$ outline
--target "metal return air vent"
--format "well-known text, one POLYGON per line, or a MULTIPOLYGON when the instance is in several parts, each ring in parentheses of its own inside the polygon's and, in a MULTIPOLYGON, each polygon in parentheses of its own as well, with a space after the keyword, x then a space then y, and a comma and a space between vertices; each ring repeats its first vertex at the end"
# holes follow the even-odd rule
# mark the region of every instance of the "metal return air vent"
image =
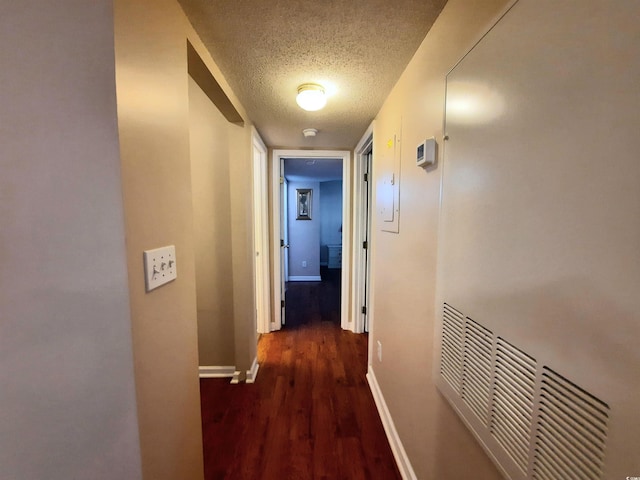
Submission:
POLYGON ((465 324, 464 354, 461 396, 470 409, 475 413, 486 427, 488 423, 489 406, 491 397, 492 362, 492 336, 491 332, 467 317, 465 324))
POLYGON ((545 365, 540 371, 538 363, 533 357, 489 330, 450 305, 444 304, 440 372, 442 378, 456 393, 442 390, 464 418, 481 420, 467 423, 492 453, 512 479, 532 478, 536 480, 599 480, 603 478, 604 456, 610 410, 608 405, 545 365))
POLYGON ((456 309, 445 304, 443 318, 441 358, 440 372, 442 376, 459 395, 461 388, 462 370, 464 342, 464 316, 456 309))
POLYGON ((536 443, 534 457, 533 478, 537 480, 554 480, 558 479, 597 480, 601 478, 604 461, 604 453, 609 413, 609 406, 545 366, 542 376, 541 397, 536 433, 536 443))
POLYGON ((496 366, 493 403, 492 407, 490 431, 523 472, 527 471, 528 464, 536 373, 536 360, 500 338, 497 341, 496 366))

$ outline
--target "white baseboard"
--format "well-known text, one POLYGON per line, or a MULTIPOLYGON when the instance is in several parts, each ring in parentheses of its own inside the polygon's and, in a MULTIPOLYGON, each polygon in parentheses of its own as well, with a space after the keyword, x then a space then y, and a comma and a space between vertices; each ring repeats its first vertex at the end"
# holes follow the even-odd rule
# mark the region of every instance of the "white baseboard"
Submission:
POLYGON ((372 368, 370 365, 366 376, 379 414, 387 437, 389 442, 397 465, 403 479, 406 480, 418 480, 409 460, 405 450, 397 432, 396 428, 387 406, 372 368))
POLYGON ((234 376, 235 370, 235 366, 199 366, 199 378, 230 378, 234 376))
POLYGON ((259 367, 259 365, 257 361, 257 356, 253 361, 250 369, 246 371, 246 383, 254 383, 256 379, 258 373, 259 367))
POLYGON ((293 276, 289 275, 288 281, 322 281, 321 276, 293 276))
POLYGON ((240 383, 240 379, 241 371, 237 370, 233 372, 232 378, 230 382, 232 384, 236 384, 240 383))

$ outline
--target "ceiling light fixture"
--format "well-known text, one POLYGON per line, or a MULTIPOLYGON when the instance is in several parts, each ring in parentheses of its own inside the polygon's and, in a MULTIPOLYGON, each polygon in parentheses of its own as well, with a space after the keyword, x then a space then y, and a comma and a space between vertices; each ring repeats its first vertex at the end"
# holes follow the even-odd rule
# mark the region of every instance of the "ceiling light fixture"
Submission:
POLYGON ((317 135, 318 131, 317 129, 311 128, 307 128, 302 131, 304 137, 314 137, 317 135))
POLYGON ((296 99, 297 104, 303 109, 309 111, 316 111, 322 109, 326 104, 326 97, 324 88, 321 85, 310 83, 298 86, 298 93, 296 99))

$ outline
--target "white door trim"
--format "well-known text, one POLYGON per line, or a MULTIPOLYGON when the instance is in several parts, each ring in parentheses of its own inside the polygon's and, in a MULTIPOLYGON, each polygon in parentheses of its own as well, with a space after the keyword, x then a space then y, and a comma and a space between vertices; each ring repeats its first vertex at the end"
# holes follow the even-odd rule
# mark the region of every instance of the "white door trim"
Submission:
POLYGON ((280 330, 282 326, 281 317, 283 313, 283 309, 281 303, 284 299, 284 292, 282 292, 282 277, 284 274, 282 266, 282 250, 281 241, 283 237, 281 230, 281 214, 282 204, 281 191, 282 187, 281 182, 281 157, 272 152, 271 164, 272 168, 271 177, 272 188, 271 189, 271 224, 272 240, 271 245, 272 271, 272 292, 273 296, 272 309, 272 315, 270 321, 270 331, 280 330))
MULTIPOLYGON (((365 171, 366 153, 373 143, 373 131, 374 125, 372 122, 355 148, 353 188, 353 210, 354 214, 353 223, 353 278, 351 295, 352 303, 353 332, 362 334, 365 330, 365 316, 362 312, 362 307, 365 303, 364 288, 366 284, 367 271, 364 264, 365 254, 362 244, 366 238, 369 243, 369 263, 371 255, 371 239, 367 237, 366 230, 365 207, 363 203, 364 187, 362 179, 365 171)), ((371 316, 371 302, 369 296, 367 316, 371 316)), ((369 171, 369 184, 371 187, 373 179, 369 171)), ((372 208, 371 198, 369 204, 369 212, 372 208)))
POLYGON ((254 233, 254 253, 255 257, 254 270, 256 305, 256 327, 258 333, 266 333, 270 331, 270 302, 269 247, 268 198, 268 166, 267 149, 256 128, 252 127, 253 186, 254 203, 253 207, 254 233))
MULTIPOLYGON (((289 281, 289 258, 288 251, 289 247, 288 228, 288 216, 284 215, 282 219, 282 226, 281 237, 284 241, 285 245, 287 245, 286 249, 287 255, 284 255, 283 272, 284 277, 283 280, 285 283, 289 281)), ((288 212, 288 203, 289 201, 287 191, 288 193, 288 181, 285 177, 282 184, 281 197, 282 205, 281 212, 288 212)), ((281 165, 281 175, 283 175, 284 169, 284 162, 281 165)))
POLYGON ((350 301, 351 240, 351 151, 313 150, 274 150, 272 160, 272 191, 273 195, 272 210, 272 249, 273 261, 272 278, 274 307, 271 325, 271 330, 277 330, 281 328, 280 308, 281 294, 279 287, 281 280, 281 272, 279 266, 281 264, 280 229, 281 220, 279 200, 280 182, 280 160, 286 158, 314 158, 341 159, 343 168, 343 221, 342 240, 343 238, 341 289, 341 325, 342 329, 354 330, 354 325, 350 313, 350 301))

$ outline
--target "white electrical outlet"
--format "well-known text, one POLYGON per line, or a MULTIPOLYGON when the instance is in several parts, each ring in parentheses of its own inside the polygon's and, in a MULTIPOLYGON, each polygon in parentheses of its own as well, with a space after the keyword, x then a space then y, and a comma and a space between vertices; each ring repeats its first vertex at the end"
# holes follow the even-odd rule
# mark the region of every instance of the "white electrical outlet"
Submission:
POLYGON ((302 261, 302 267, 305 268, 307 267, 307 261, 302 261))
POLYGON ((382 345, 380 341, 377 341, 377 351, 378 361, 381 362, 382 362, 382 345))
POLYGON ((144 251, 144 259, 145 279, 146 291, 148 292, 177 278, 176 257, 175 246, 171 245, 165 247, 144 251))

